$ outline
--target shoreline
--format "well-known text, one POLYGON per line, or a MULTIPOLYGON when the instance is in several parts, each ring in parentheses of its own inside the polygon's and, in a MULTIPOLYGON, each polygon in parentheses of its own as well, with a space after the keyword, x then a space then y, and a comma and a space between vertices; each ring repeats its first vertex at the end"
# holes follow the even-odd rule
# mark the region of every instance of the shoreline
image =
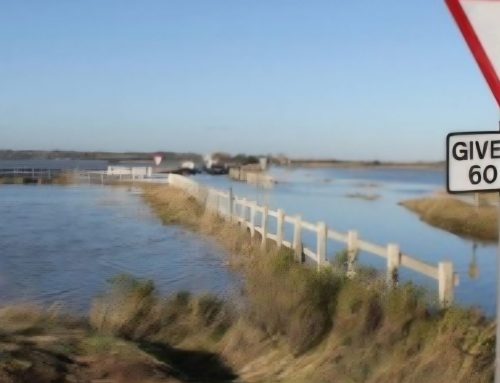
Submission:
POLYGON ((284 168, 298 168, 315 169, 332 168, 370 170, 414 170, 437 171, 445 171, 445 164, 439 163, 385 163, 375 164, 371 162, 353 161, 342 161, 300 160, 298 161, 293 161, 288 165, 275 165, 284 168))

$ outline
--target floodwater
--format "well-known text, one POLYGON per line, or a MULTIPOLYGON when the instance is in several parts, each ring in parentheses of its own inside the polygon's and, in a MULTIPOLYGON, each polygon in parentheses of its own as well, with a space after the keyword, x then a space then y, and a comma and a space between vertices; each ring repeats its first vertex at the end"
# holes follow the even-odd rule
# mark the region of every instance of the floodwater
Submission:
POLYGON ((175 226, 163 226, 142 201, 141 196, 125 188, 93 186, 51 186, 1 185, 0 190, 0 303, 29 302, 45 305, 60 303, 68 311, 85 313, 94 297, 105 290, 109 278, 125 273, 153 280, 161 292, 166 294, 183 290, 194 292, 209 292, 219 295, 226 296, 235 292, 240 278, 225 266, 224 251, 212 241, 198 236, 175 226))
MULTIPOLYGON (((0 190, 0 302, 25 301, 47 304, 59 302, 72 311, 86 311, 92 298, 105 289, 107 279, 121 273, 152 279, 163 293, 185 290, 230 295, 240 287, 239 276, 232 273, 225 265, 224 251, 212 241, 188 232, 178 227, 161 225, 138 195, 125 189, 96 186, 27 186, 1 185, 0 190)), ((496 244, 478 243, 429 226, 397 203, 406 199, 422 197, 444 188, 444 173, 439 171, 381 169, 297 169, 275 168, 270 171, 280 182, 270 191, 221 177, 199 175, 194 178, 202 183, 222 189, 233 187, 235 194, 267 204, 273 208, 283 208, 287 214, 299 214, 310 222, 325 221, 330 227, 339 231, 357 230, 362 238, 378 244, 398 243, 404 253, 433 264, 447 260, 452 261, 460 278, 460 285, 455 289, 457 303, 467 306, 479 306, 488 314, 494 314, 496 297, 496 244), (357 193, 379 195, 378 199, 371 201, 347 197, 357 193)), ((436 297, 437 281, 402 268, 400 275, 402 281, 413 281, 427 288, 436 297)), ((360 254, 360 263, 385 271, 385 260, 371 254, 360 254)), ((345 245, 329 242, 328 254, 330 258, 345 245)), ((314 248, 313 235, 304 237, 307 247, 314 248)), ((291 240, 291 226, 286 226, 286 234, 291 240)), ((271 219, 271 231, 275 224, 271 219)))
MULTIPOLYGON (((279 182, 273 189, 267 190, 242 183, 230 181, 223 177, 196 176, 200 182, 225 190, 231 186, 236 194, 266 204, 273 208, 282 208, 290 215, 300 214, 304 219, 312 222, 325 221, 329 227, 342 232, 357 230, 361 238, 377 244, 398 243, 403 252, 421 260, 434 264, 443 261, 452 261, 460 279, 460 284, 455 291, 456 302, 468 306, 479 306, 488 314, 495 313, 496 291, 496 266, 497 246, 492 243, 480 243, 465 239, 433 227, 419 220, 418 216, 397 204, 403 200, 422 197, 445 188, 445 175, 442 171, 426 170, 368 169, 297 169, 275 168, 270 171, 279 182), (358 193, 379 195, 378 199, 370 201, 347 196, 358 193)), ((400 273, 401 281, 412 281, 429 289, 433 297, 437 295, 437 281, 403 268, 400 273)), ((385 270, 385 260, 374 255, 361 253, 360 263, 385 270)), ((330 258, 346 245, 330 243, 328 253, 330 258)), ((306 237, 306 245, 314 250, 314 238, 306 237)), ((288 234, 291 239, 291 230, 288 226, 288 234)))

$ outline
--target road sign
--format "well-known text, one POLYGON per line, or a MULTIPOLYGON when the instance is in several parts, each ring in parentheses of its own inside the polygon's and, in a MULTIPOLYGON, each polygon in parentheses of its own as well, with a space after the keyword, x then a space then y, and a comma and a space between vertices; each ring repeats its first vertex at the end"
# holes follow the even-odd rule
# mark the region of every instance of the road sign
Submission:
POLYGON ((445 0, 463 35, 500 107, 500 0, 445 0))
POLYGON ((155 154, 153 157, 154 164, 157 166, 159 166, 163 159, 163 156, 160 154, 155 154))
POLYGON ((449 193, 458 193, 488 191, 500 191, 500 131, 491 131, 489 132, 450 133, 447 137, 447 188, 449 193))

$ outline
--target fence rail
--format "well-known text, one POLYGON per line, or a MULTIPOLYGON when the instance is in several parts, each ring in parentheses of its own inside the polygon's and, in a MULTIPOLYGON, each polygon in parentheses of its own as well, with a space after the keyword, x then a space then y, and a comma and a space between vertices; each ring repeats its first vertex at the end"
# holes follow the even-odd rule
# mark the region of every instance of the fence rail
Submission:
POLYGON ((37 178, 50 179, 62 173, 64 170, 56 169, 34 168, 11 168, 1 169, 0 167, 0 177, 10 177, 17 178, 15 177, 29 178, 33 178, 33 179, 37 178))
POLYGON ((399 245, 391 243, 383 246, 362 240, 356 231, 342 233, 330 228, 323 222, 314 223, 303 220, 301 216, 287 215, 282 209, 272 210, 266 205, 261 206, 257 202, 234 196, 232 190, 226 192, 203 186, 192 180, 183 176, 172 174, 169 177, 169 184, 182 189, 186 191, 206 206, 206 208, 219 214, 234 222, 240 223, 249 229, 250 234, 253 238, 256 232, 260 234, 262 247, 266 246, 267 240, 272 240, 279 246, 284 246, 293 250, 298 260, 303 261, 305 256, 315 262, 318 269, 329 264, 327 254, 329 241, 335 241, 346 245, 347 255, 347 275, 355 275, 357 258, 360 251, 366 252, 385 259, 387 263, 387 283, 392 286, 398 283, 399 269, 403 267, 438 281, 438 295, 440 303, 444 306, 450 305, 454 299, 454 288, 460 282, 451 262, 439 262, 436 266, 422 261, 400 251, 399 245), (305 230, 316 234, 316 245, 314 249, 305 246, 302 237, 305 230), (291 241, 285 240, 284 223, 293 224, 293 237, 291 241), (269 232, 269 217, 276 218, 276 233, 269 232), (257 221, 257 213, 261 215, 257 221))

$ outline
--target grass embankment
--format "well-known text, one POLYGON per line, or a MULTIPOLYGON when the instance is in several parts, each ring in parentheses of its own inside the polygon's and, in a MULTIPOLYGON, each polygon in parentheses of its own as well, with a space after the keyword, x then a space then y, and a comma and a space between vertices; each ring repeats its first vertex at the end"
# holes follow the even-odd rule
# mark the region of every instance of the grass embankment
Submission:
POLYGON ((484 241, 492 241, 498 239, 497 218, 497 212, 496 207, 484 204, 478 207, 472 205, 454 198, 453 197, 428 197, 419 199, 415 199, 401 202, 401 205, 418 214, 423 221, 431 225, 458 235, 484 241))
POLYGON ((231 259, 242 271, 246 279, 244 311, 231 311, 233 315, 223 316, 227 322, 215 332, 217 336, 201 337, 198 329, 194 333, 180 320, 182 331, 174 331, 186 335, 178 344, 191 349, 206 349, 219 355, 246 381, 323 382, 491 382, 494 354, 494 325, 476 312, 456 307, 445 311, 436 310, 424 297, 422 291, 410 285, 388 290, 377 278, 360 276, 353 280, 346 279, 342 270, 326 269, 319 273, 296 264, 290 251, 276 249, 270 243, 266 252, 259 251, 259 240, 255 244, 242 229, 205 212, 195 200, 178 190, 163 186, 146 186, 144 196, 161 219, 167 224, 181 224, 193 230, 216 237, 233 255, 231 259))

